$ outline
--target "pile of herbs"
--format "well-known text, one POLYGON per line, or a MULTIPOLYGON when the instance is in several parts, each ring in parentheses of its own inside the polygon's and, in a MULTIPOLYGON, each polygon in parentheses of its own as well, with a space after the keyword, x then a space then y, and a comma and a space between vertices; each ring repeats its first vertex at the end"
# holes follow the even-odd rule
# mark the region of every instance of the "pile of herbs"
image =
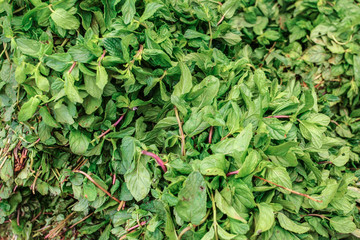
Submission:
POLYGON ((10 239, 204 239, 354 239, 360 236, 359 198, 360 107, 359 100, 360 72, 360 1, 272 0, 157 0, 153 1, 129 0, 0 0, 0 30, 1 34, 0 61, 0 179, 0 236, 10 239))

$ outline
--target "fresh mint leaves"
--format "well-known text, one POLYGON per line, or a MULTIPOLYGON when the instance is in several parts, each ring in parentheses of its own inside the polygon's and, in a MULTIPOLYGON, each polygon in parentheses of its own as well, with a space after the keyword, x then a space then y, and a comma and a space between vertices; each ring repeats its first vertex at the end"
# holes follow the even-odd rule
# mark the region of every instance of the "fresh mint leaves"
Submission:
POLYGON ((299 1, 179 0, 175 1, 107 0, 64 0, 56 1, 0 1, 0 116, 0 237, 12 239, 152 239, 156 240, 215 239, 356 239, 360 237, 359 198, 360 111, 359 107, 360 65, 359 46, 360 7, 357 1, 347 0, 331 1, 299 1))

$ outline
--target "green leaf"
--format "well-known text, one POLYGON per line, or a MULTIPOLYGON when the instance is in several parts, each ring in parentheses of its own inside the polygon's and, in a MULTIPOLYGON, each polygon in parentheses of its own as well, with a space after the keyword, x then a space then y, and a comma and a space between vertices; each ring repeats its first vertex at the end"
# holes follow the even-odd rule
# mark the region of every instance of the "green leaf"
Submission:
POLYGON ((221 211, 227 215, 227 216, 240 221, 244 223, 247 223, 247 221, 237 213, 235 209, 231 206, 221 194, 216 190, 215 195, 215 199, 216 205, 221 211))
POLYGON ((298 224, 293 221, 284 214, 280 212, 279 212, 277 216, 279 222, 281 227, 289 231, 301 234, 308 232, 311 228, 309 226, 303 225, 298 224))
POLYGON ((286 138, 286 133, 287 133, 284 126, 282 124, 280 120, 273 118, 264 118, 263 120, 266 125, 268 131, 271 138, 277 140, 282 140, 286 138))
POLYGON ((83 103, 83 99, 80 95, 77 88, 74 84, 75 81, 74 78, 71 74, 67 73, 66 75, 65 73, 65 78, 64 89, 67 96, 70 101, 74 103, 79 102, 79 103, 83 103))
POLYGON ((272 41, 274 41, 278 40, 281 36, 279 32, 272 30, 268 30, 264 33, 264 37, 272 41))
POLYGON ((37 41, 30 39, 20 38, 16 40, 17 46, 20 50, 20 51, 26 55, 28 55, 35 58, 39 57, 41 46, 41 44, 37 41))
POLYGON ((102 99, 95 98, 88 96, 83 103, 83 105, 85 109, 85 113, 89 115, 93 113, 98 109, 100 108, 102 101, 102 99))
POLYGON ((85 89, 92 97, 97 98, 101 98, 103 91, 103 90, 98 87, 96 83, 96 78, 92 76, 86 75, 84 75, 85 89))
POLYGON ((192 89, 192 92, 197 92, 195 91, 203 90, 202 94, 200 94, 197 98, 192 101, 193 105, 198 107, 200 108, 209 105, 213 102, 217 95, 220 86, 220 82, 219 79, 213 76, 208 76, 205 78, 197 85, 192 89))
POLYGON ((238 171, 238 172, 237 176, 241 178, 245 177, 249 175, 254 172, 259 163, 262 159, 260 155, 257 151, 253 150, 250 150, 250 151, 244 162, 238 171))
POLYGON ((99 240, 108 240, 110 237, 112 226, 111 224, 108 224, 102 233, 99 238, 99 240))
POLYGON ((275 221, 275 217, 274 215, 273 208, 268 204, 264 202, 257 204, 259 211, 259 212, 255 217, 255 228, 254 235, 259 235, 264 232, 268 231, 273 225, 275 221))
POLYGON ((152 59, 151 63, 156 66, 166 67, 170 67, 171 65, 171 60, 169 56, 163 51, 158 49, 144 49, 143 52, 143 56, 144 60, 152 59))
POLYGON ((101 90, 103 90, 108 81, 108 75, 106 70, 103 66, 99 65, 97 66, 96 81, 96 86, 101 90))
POLYGON ((215 154, 205 158, 201 161, 200 168, 200 170, 201 174, 209 176, 223 176, 225 177, 229 167, 229 162, 226 160, 224 155, 220 154, 215 154))
POLYGON ((14 169, 13 162, 9 159, 4 158, 6 159, 2 160, 6 162, 3 162, 3 166, 0 171, 0 175, 1 179, 5 182, 9 181, 13 176, 14 174, 14 169))
POLYGON ((219 224, 217 227, 218 234, 221 239, 234 239, 237 235, 229 233, 223 229, 219 224))
POLYGON ((54 118, 52 116, 49 112, 47 108, 45 107, 41 107, 39 110, 40 116, 41 114, 42 119, 44 122, 46 124, 51 127, 55 127, 54 128, 58 127, 58 125, 54 118))
POLYGON ((317 148, 321 148, 322 146, 323 132, 325 132, 326 128, 324 127, 320 127, 316 124, 312 122, 310 122, 306 120, 302 120, 300 123, 300 129, 301 133, 305 139, 310 140, 313 145, 317 148))
POLYGON ((315 46, 310 47, 305 53, 302 58, 306 61, 314 63, 321 63, 325 61, 328 57, 324 48, 323 47, 319 45, 315 45, 315 46))
POLYGON ((192 87, 192 78, 191 73, 188 67, 183 62, 179 62, 179 66, 181 71, 181 74, 180 81, 174 86, 174 90, 173 95, 180 97, 180 96, 190 92, 190 91, 192 87))
POLYGON ((88 199, 88 201, 95 201, 95 200, 97 196, 97 191, 96 187, 92 182, 88 181, 85 181, 87 182, 83 184, 83 191, 84 197, 88 199))
POLYGON ((321 201, 323 202, 318 202, 310 200, 309 203, 311 207, 317 210, 321 210, 326 208, 333 199, 336 194, 338 187, 339 186, 335 179, 328 179, 326 183, 326 186, 324 190, 323 189, 320 195, 311 195, 311 197, 312 197, 321 201))
POLYGON ((360 56, 356 55, 354 55, 353 57, 354 67, 353 65, 354 69, 354 76, 356 83, 357 81, 358 86, 360 86, 360 56))
POLYGON ((72 30, 73 29, 78 29, 80 25, 80 23, 76 17, 65 10, 61 8, 57 8, 59 9, 55 9, 55 11, 51 13, 50 17, 55 23, 55 24, 64 29, 72 30))
POLYGON ((252 138, 253 133, 252 130, 252 124, 248 124, 235 138, 228 138, 212 146, 211 149, 214 153, 229 154, 231 154, 246 151, 249 145, 252 138))
POLYGON ((340 233, 350 233, 356 230, 356 226, 354 222, 353 223, 353 219, 351 216, 345 217, 337 216, 330 219, 330 224, 332 228, 336 231, 340 233))
POLYGON ((47 66, 55 70, 55 71, 62 72, 69 68, 72 64, 73 63, 73 59, 71 55, 68 53, 54 53, 54 54, 47 56, 44 57, 44 61, 47 66))
POLYGON ((322 220, 316 217, 311 217, 307 220, 310 225, 314 228, 317 233, 326 238, 330 237, 329 236, 328 230, 324 227, 321 223, 322 220))
POLYGON ((75 45, 68 50, 68 52, 71 56, 74 61, 82 63, 90 63, 95 57, 90 50, 89 50, 85 47, 81 45, 75 45))
POLYGON ((120 148, 122 160, 122 164, 123 164, 125 169, 129 169, 133 160, 135 156, 136 150, 135 139, 129 136, 125 136, 122 141, 121 147, 120 148))
POLYGON ((83 133, 79 130, 72 130, 70 133, 69 142, 71 151, 75 154, 80 155, 84 154, 88 148, 90 141, 90 139, 83 133))
POLYGON ((125 180, 128 188, 130 192, 135 199, 136 201, 140 201, 146 197, 150 190, 151 181, 150 174, 145 166, 145 162, 144 160, 140 160, 137 164, 137 165, 132 171, 125 174, 125 180))
POLYGON ((269 146, 266 151, 265 153, 269 155, 278 156, 286 156, 290 149, 297 146, 299 144, 295 142, 286 142, 281 144, 280 144, 276 146, 269 146))
POLYGON ((214 232, 214 227, 212 226, 208 232, 200 239, 203 240, 210 240, 214 239, 215 231, 214 232))
POLYGON ((28 120, 33 117, 41 101, 36 97, 31 97, 27 102, 23 104, 18 114, 18 119, 20 122, 24 122, 28 120))
POLYGON ((54 113, 56 121, 60 123, 74 124, 74 120, 72 116, 69 111, 69 110, 65 105, 61 104, 60 106, 54 109, 54 113))
POLYGON ((201 221, 206 215, 206 200, 207 196, 206 189, 206 183, 203 177, 199 172, 195 171, 190 174, 185 181, 183 187, 180 191, 178 195, 179 201, 177 205, 175 206, 175 210, 180 217, 185 221, 193 223, 191 224, 199 225, 201 221))
MULTIPOLYGON (((272 167, 267 169, 266 179, 284 187, 289 188, 287 189, 292 189, 292 185, 290 177, 286 169, 286 168, 278 166, 279 167, 272 167)), ((291 193, 287 190, 280 188, 276 188, 280 191, 286 194, 290 194, 291 193)))
POLYGON ((144 12, 140 18, 140 22, 143 22, 154 15, 158 9, 159 9, 164 6, 163 5, 156 2, 151 2, 146 4, 144 12))
POLYGON ((43 91, 47 92, 49 91, 49 87, 50 87, 48 79, 42 76, 39 71, 36 71, 35 74, 35 81, 38 88, 43 91))
POLYGON ((115 4, 116 0, 101 0, 104 6, 104 18, 106 27, 110 28, 109 27, 111 26, 111 22, 116 16, 115 4))
POLYGON ((332 160, 331 161, 334 165, 339 167, 343 166, 349 161, 350 155, 350 147, 343 147, 341 148, 340 149, 338 155, 332 160))
POLYGON ((122 15, 123 13, 123 18, 124 22, 126 25, 132 22, 133 19, 135 15, 136 11, 135 4, 135 0, 126 0, 121 9, 122 15))

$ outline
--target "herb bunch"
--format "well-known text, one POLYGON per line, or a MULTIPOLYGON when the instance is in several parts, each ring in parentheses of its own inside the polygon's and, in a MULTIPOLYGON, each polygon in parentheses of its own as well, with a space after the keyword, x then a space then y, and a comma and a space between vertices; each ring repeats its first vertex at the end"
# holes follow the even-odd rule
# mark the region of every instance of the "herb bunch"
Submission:
POLYGON ((0 236, 18 239, 204 239, 355 239, 360 237, 358 206, 360 195, 358 180, 360 129, 359 91, 360 81, 360 7, 358 1, 348 0, 331 1, 213 0, 157 0, 153 1, 119 0, 66 0, 52 1, 26 0, 4 1, 0 2, 0 29, 1 35, 0 58, 0 236))

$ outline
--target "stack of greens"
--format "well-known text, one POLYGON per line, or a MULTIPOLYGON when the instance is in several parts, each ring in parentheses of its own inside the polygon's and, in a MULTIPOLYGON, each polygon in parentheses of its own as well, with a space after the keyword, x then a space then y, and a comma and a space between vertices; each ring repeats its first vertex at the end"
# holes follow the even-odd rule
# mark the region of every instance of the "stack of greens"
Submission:
POLYGON ((360 237, 360 218, 357 204, 360 200, 359 176, 360 130, 360 8, 358 0, 279 0, 153 0, 144 1, 138 0, 0 0, 0 28, 2 45, 0 49, 0 236, 10 239, 171 239, 217 239, 354 239, 360 237))

